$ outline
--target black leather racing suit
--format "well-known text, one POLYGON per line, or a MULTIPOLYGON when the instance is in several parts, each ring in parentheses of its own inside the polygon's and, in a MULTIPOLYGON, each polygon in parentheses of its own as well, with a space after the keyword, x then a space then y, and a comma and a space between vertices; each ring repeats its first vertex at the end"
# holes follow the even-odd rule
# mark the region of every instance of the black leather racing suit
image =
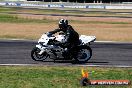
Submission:
POLYGON ((74 46, 78 45, 79 41, 79 34, 73 29, 71 25, 68 25, 66 29, 55 29, 54 31, 50 31, 49 33, 54 34, 61 31, 64 32, 65 37, 65 41, 64 46, 68 48, 74 47, 74 46))

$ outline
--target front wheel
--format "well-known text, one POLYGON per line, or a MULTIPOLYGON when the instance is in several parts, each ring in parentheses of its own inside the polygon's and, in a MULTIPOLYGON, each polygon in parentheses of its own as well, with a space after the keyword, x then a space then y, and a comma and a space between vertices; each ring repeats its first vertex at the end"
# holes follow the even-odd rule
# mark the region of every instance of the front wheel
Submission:
POLYGON ((33 50, 31 52, 31 56, 33 60, 37 61, 41 61, 45 60, 48 56, 47 52, 46 54, 44 54, 40 55, 39 52, 42 51, 38 48, 37 47, 33 48, 33 50))
POLYGON ((90 61, 90 59, 92 55, 92 51, 90 47, 88 46, 79 46, 77 54, 75 57, 75 60, 80 63, 86 63, 89 59, 90 61))

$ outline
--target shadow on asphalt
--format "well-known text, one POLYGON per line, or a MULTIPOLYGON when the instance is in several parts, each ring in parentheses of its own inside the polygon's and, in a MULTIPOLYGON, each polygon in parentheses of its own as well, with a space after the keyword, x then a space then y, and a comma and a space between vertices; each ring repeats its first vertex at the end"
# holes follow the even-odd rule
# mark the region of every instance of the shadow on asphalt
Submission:
MULTIPOLYGON (((79 63, 75 61, 68 61, 64 60, 66 61, 62 60, 60 61, 56 60, 58 61, 41 61, 44 62, 48 62, 61 63, 66 63, 79 64, 85 64, 83 63, 79 63)), ((87 62, 85 63, 108 63, 110 62, 100 61, 89 61, 87 62)))

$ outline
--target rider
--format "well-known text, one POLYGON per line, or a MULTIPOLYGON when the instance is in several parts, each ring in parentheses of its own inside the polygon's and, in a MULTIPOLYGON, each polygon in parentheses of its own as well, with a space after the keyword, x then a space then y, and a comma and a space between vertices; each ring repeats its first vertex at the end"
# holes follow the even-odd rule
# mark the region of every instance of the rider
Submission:
POLYGON ((62 19, 59 21, 59 28, 54 30, 47 33, 48 36, 52 36, 51 35, 61 31, 64 33, 65 37, 65 41, 64 45, 68 47, 70 47, 74 45, 77 45, 79 42, 79 34, 73 29, 71 25, 68 25, 68 20, 62 19))
POLYGON ((73 47, 77 45, 78 45, 79 41, 79 34, 74 30, 72 26, 68 24, 68 20, 64 19, 61 19, 59 22, 58 27, 59 25, 59 28, 54 30, 47 33, 47 36, 51 36, 51 35, 61 31, 64 33, 65 37, 65 43, 64 41, 63 46, 65 46, 66 47, 68 51, 72 48, 70 47, 73 47))

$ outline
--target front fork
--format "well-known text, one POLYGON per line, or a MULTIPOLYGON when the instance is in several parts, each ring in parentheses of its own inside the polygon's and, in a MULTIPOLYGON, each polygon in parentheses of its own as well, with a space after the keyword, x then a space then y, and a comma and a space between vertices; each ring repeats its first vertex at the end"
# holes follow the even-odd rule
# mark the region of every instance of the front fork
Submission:
POLYGON ((43 47, 39 44, 35 46, 41 50, 38 54, 41 55, 45 52, 45 47, 43 47))
POLYGON ((40 49, 40 52, 37 54, 42 55, 44 55, 42 54, 46 55, 46 56, 44 60, 48 57, 50 58, 50 55, 47 53, 46 48, 48 47, 43 47, 43 46, 39 44, 35 46, 40 49), (46 51, 46 52, 45 53, 45 51, 46 51))

